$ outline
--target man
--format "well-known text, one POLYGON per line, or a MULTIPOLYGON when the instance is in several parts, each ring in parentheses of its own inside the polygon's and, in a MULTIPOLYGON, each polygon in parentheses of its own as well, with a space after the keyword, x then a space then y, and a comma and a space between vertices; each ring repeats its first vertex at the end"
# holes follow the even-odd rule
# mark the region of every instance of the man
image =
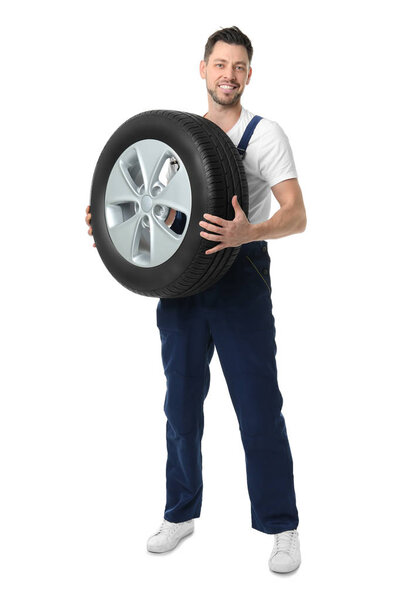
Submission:
MULTIPOLYGON (((152 553, 169 551, 194 530, 193 519, 200 516, 203 489, 202 478, 201 441, 204 423, 203 404, 210 385, 209 365, 216 345, 237 417, 246 458, 247 485, 250 498, 252 527, 262 532, 274 535, 274 545, 269 561, 270 569, 277 572, 293 572, 301 563, 297 526, 299 522, 294 488, 292 458, 281 408, 282 400, 277 381, 275 333, 271 296, 270 261, 266 239, 274 239, 305 231, 306 214, 292 153, 287 136, 276 122, 262 117, 251 134, 242 156, 249 187, 249 218, 242 210, 235 195, 231 200, 236 214, 232 222, 207 213, 199 224, 199 235, 217 244, 205 253, 210 255, 227 247, 241 247, 238 257, 227 273, 215 284, 203 292, 184 298, 161 298, 157 307, 157 321, 162 342, 162 354, 167 385, 164 409, 167 417, 167 499, 163 521, 157 533, 149 538, 147 547, 152 553), (271 190, 281 208, 269 219, 271 190), (172 316, 174 328, 168 327, 172 316)), ((254 115, 241 106, 241 97, 252 76, 251 62, 253 51, 250 40, 236 26, 219 30, 208 39, 200 66, 201 77, 205 79, 208 95, 208 111, 204 117, 216 123, 236 145, 243 145, 243 135, 254 115)), ((171 210, 166 223, 172 225, 176 212, 171 210)), ((90 207, 85 221, 90 224, 90 207)))

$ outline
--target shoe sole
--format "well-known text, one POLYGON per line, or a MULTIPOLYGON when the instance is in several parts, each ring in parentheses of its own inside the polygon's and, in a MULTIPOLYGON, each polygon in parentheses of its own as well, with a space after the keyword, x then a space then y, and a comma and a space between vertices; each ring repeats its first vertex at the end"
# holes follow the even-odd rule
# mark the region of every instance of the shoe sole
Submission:
POLYGON ((290 573, 296 571, 299 567, 301 563, 301 561, 296 567, 288 569, 283 569, 285 568, 280 569, 276 568, 272 568, 270 564, 269 565, 270 570, 273 572, 279 573, 282 574, 290 573))
POLYGON ((165 550, 159 549, 161 550, 156 549, 152 550, 147 547, 147 551, 153 553, 165 553, 171 551, 175 549, 179 543, 181 541, 185 538, 193 534, 194 533, 194 529, 190 531, 180 537, 175 544, 175 545, 165 550))

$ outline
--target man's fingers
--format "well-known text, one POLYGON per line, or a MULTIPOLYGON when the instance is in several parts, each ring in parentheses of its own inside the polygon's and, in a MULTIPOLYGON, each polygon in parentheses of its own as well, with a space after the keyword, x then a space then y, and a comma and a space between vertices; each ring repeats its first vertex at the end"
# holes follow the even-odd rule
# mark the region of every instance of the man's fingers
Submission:
POLYGON ((221 231, 221 227, 219 226, 213 225, 204 221, 200 221, 199 224, 201 226, 209 231, 219 232, 221 231))
POLYGON ((210 254, 214 253, 221 250, 225 248, 226 246, 222 245, 224 244, 220 244, 209 250, 205 251, 205 254, 209 255, 210 254))
POLYGON ((211 241, 220 241, 221 239, 221 235, 216 235, 201 231, 200 234, 203 237, 211 241))
MULTIPOLYGON (((89 226, 90 224, 91 218, 91 214, 90 212, 91 208, 89 204, 86 208, 86 214, 85 221, 86 223, 89 227, 88 231, 88 235, 93 235, 93 231, 91 226, 89 226)), ((96 243, 93 243, 93 247, 96 247, 96 243)))
POLYGON ((226 221, 226 220, 217 216, 205 213, 204 215, 203 213, 203 217, 210 221, 217 224, 218 225, 222 226, 226 221))
POLYGON ((174 221, 176 214, 177 211, 171 208, 167 219, 165 220, 165 224, 168 226, 170 226, 174 221))

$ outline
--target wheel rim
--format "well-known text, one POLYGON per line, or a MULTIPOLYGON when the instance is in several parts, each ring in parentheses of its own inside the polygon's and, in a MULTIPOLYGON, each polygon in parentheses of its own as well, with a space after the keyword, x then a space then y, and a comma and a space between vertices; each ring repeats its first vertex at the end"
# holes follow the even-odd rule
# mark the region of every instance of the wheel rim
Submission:
POLYGON ((155 139, 145 139, 134 143, 122 153, 112 168, 107 184, 105 196, 105 213, 108 232, 117 251, 132 264, 145 268, 158 266, 166 261, 177 251, 185 236, 190 219, 192 201, 190 181, 185 165, 175 150, 163 142, 155 139), (175 233, 165 222, 170 208, 185 214, 186 222, 182 233, 175 233))

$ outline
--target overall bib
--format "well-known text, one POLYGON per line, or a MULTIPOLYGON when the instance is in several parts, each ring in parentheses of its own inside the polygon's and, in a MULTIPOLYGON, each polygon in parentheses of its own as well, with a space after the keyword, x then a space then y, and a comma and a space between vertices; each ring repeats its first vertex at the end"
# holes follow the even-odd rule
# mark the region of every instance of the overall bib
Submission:
MULTIPOLYGON (((251 524, 254 529, 270 534, 297 528, 299 522, 295 496, 292 458, 284 418, 281 411, 283 401, 277 381, 275 326, 272 310, 270 268, 270 260, 267 241, 254 241, 242 245, 235 261, 227 273, 215 284, 203 292, 185 298, 160 298, 157 307, 157 325, 160 331, 162 360, 167 383, 164 408, 167 419, 166 428, 167 451, 165 520, 172 522, 181 522, 200 516, 203 490, 201 443, 204 425, 203 404, 208 392, 210 383, 210 364, 216 347, 238 422, 245 455, 247 485, 251 506, 251 524)), ((260 117, 255 117, 249 125, 237 147, 243 158, 250 137, 260 117)))

